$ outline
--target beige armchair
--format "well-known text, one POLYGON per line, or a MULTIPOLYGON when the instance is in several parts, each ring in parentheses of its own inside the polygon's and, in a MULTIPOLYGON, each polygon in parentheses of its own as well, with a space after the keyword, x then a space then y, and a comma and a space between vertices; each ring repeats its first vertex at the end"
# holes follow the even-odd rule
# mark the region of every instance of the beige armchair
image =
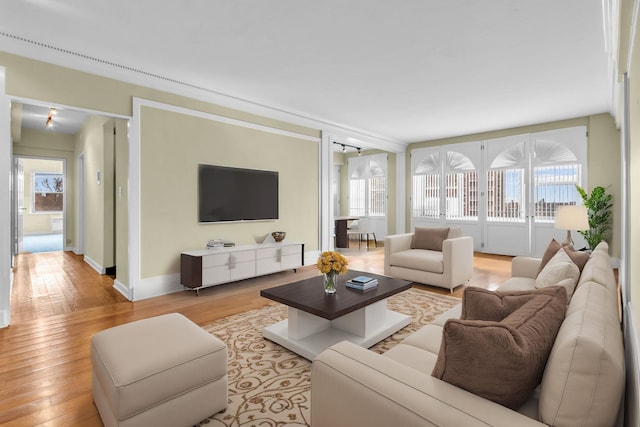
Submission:
MULTIPOLYGON (((452 290, 456 287, 465 283, 471 278, 473 271, 473 238, 462 236, 462 228, 450 227, 448 233, 442 241, 441 250, 415 248, 414 233, 410 233, 386 236, 384 246, 385 253, 384 266, 385 275, 452 290)), ((418 234, 430 229, 418 229, 418 234)))

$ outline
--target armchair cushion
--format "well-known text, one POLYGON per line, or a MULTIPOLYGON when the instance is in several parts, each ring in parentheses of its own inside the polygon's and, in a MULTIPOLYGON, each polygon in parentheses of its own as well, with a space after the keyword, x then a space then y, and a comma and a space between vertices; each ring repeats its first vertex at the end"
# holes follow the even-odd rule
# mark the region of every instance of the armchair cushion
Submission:
POLYGON ((411 249, 422 249, 440 251, 441 253, 443 242, 448 238, 449 232, 449 228, 416 227, 414 233, 411 245, 411 249))
POLYGON ((407 268, 423 271, 427 271, 440 274, 444 272, 443 260, 442 253, 424 250, 408 250, 395 253, 392 254, 390 261, 392 265, 400 265, 407 268))
POLYGON ((468 319, 450 319, 445 323, 440 350, 432 375, 437 378, 485 398, 513 409, 517 408, 525 402, 540 383, 548 357, 565 314, 567 297, 563 287, 548 287, 542 290, 507 293, 497 293, 469 288, 465 289, 462 316, 468 319), (484 317, 490 320, 480 320, 472 317, 484 317))

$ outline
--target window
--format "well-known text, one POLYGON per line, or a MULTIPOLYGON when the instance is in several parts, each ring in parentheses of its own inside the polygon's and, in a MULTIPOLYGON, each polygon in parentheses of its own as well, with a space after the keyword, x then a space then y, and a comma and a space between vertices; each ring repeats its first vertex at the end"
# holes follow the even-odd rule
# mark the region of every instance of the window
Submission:
POLYGON ((576 205, 580 199, 575 186, 581 183, 581 166, 575 154, 568 148, 556 142, 545 139, 540 139, 535 142, 536 155, 534 161, 533 175, 534 183, 534 218, 536 222, 552 223, 555 219, 555 213, 558 206, 565 205, 576 205))
POLYGON ((385 216, 386 212, 386 177, 382 176, 374 176, 369 179, 369 216, 385 216))
POLYGON ((32 176, 32 185, 33 189, 32 198, 32 213, 55 213, 63 211, 63 203, 64 179, 62 174, 39 172, 34 172, 32 176))
POLYGON ((438 218, 440 211, 440 174, 429 174, 427 175, 413 175, 413 182, 412 210, 414 217, 433 218, 438 218))
POLYGON ((366 216, 365 212, 366 200, 366 184, 365 179, 359 178, 361 179, 350 179, 349 184, 349 215, 354 216, 366 216))
POLYGON ((382 217, 386 216, 386 203, 387 199, 386 184, 386 169, 387 155, 372 155, 359 157, 349 158, 349 215, 354 216, 373 216, 382 217))
POLYGON ((524 169, 520 168, 496 169, 487 170, 487 221, 517 222, 525 222, 524 205, 525 196, 524 191, 524 169))
POLYGON ((414 218, 439 219, 441 212, 441 205, 444 204, 444 212, 446 219, 465 220, 478 220, 478 180, 474 164, 467 156, 459 152, 442 150, 442 153, 428 149, 424 155, 417 153, 421 160, 414 168, 412 179, 412 214, 414 218), (440 172, 444 170, 444 174, 440 172))

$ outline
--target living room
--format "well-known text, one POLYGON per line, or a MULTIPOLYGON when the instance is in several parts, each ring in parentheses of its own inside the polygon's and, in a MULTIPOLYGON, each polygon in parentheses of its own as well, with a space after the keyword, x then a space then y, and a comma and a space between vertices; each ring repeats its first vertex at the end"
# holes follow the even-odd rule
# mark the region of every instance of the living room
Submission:
MULTIPOLYGON (((83 66, 78 65, 84 58, 64 52, 65 46, 31 37, 19 40, 20 33, 6 30, 2 35, 7 44, 0 54, 0 64, 4 69, 4 96, 8 101, 80 109, 124 121, 124 135, 128 135, 124 152, 116 152, 115 164, 125 165, 116 176, 122 190, 114 196, 116 209, 124 209, 124 219, 115 223, 117 261, 98 261, 99 268, 117 265, 115 284, 118 291, 129 300, 137 302, 181 290, 179 252, 203 248, 211 238, 229 239, 239 245, 254 244, 275 230, 286 230, 288 240, 305 242, 305 265, 312 265, 321 251, 332 248, 332 204, 329 200, 331 168, 334 164, 333 141, 344 142, 362 148, 365 155, 382 151, 392 153, 391 170, 395 182, 389 193, 387 235, 411 230, 409 165, 412 152, 418 149, 584 126, 588 133, 585 187, 604 186, 614 195, 614 215, 610 254, 618 263, 628 317, 635 314, 631 302, 638 291, 631 285, 638 274, 630 260, 640 244, 631 220, 637 212, 633 161, 638 139, 637 106, 631 101, 626 111, 623 107, 622 84, 614 84, 616 110, 597 110, 569 116, 559 115, 542 120, 485 128, 449 136, 414 139, 408 143, 336 126, 322 126, 309 120, 293 120, 292 115, 271 111, 262 105, 230 101, 221 95, 160 78, 141 79, 140 73, 117 67, 110 77, 91 59, 83 66), (204 225, 197 222, 197 164, 213 164, 254 169, 279 171, 280 179, 280 218, 275 222, 204 225), (628 141, 626 148, 617 142, 626 137, 628 141), (624 110, 629 122, 623 122, 624 110)), ((638 67, 631 68, 638 61, 637 46, 632 39, 634 26, 628 18, 637 10, 637 5, 622 2, 616 24, 620 32, 616 75, 628 73, 629 101, 637 98, 638 67)), ((3 326, 10 325, 11 272, 2 272, 2 298, 3 326)), ((2 259, 11 265, 10 236, 10 213, 7 209, 0 217, 6 233, 2 259)), ((67 222, 67 248, 78 248, 79 243, 74 220, 67 222)), ((8 142, 1 158, 7 164, 13 153, 8 142)), ((3 205, 10 206, 10 193, 2 193, 3 205)), ((86 171, 93 178, 97 178, 99 168, 86 171)), ((9 116, 4 105, 0 115, 9 116)), ((97 184, 100 179, 91 179, 88 184, 97 184)))

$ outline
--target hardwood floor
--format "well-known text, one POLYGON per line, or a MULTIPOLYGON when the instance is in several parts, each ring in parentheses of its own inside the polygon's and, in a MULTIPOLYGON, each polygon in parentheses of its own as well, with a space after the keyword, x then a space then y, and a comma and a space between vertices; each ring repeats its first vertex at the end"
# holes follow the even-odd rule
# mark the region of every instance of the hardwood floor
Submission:
MULTIPOLYGON (((172 312, 182 313, 200 326, 236 313, 267 305, 271 302, 259 296, 258 290, 318 275, 314 265, 299 268, 297 273, 290 271, 206 289, 199 296, 187 291, 130 303, 113 288, 113 279, 98 275, 80 257, 68 252, 44 254, 25 254, 17 256, 12 297, 12 325, 0 330, 0 426, 102 426, 101 421, 92 400, 91 390, 90 337, 98 331, 127 322, 172 312)), ((510 257, 476 254, 474 258, 474 274, 470 284, 491 289, 508 277, 510 272, 510 257)), ((367 251, 345 250, 351 269, 383 273, 383 248, 367 251)), ((420 288, 445 294, 450 291, 427 286, 415 285, 420 288)), ((454 296, 461 296, 463 287, 455 289, 454 296)))

